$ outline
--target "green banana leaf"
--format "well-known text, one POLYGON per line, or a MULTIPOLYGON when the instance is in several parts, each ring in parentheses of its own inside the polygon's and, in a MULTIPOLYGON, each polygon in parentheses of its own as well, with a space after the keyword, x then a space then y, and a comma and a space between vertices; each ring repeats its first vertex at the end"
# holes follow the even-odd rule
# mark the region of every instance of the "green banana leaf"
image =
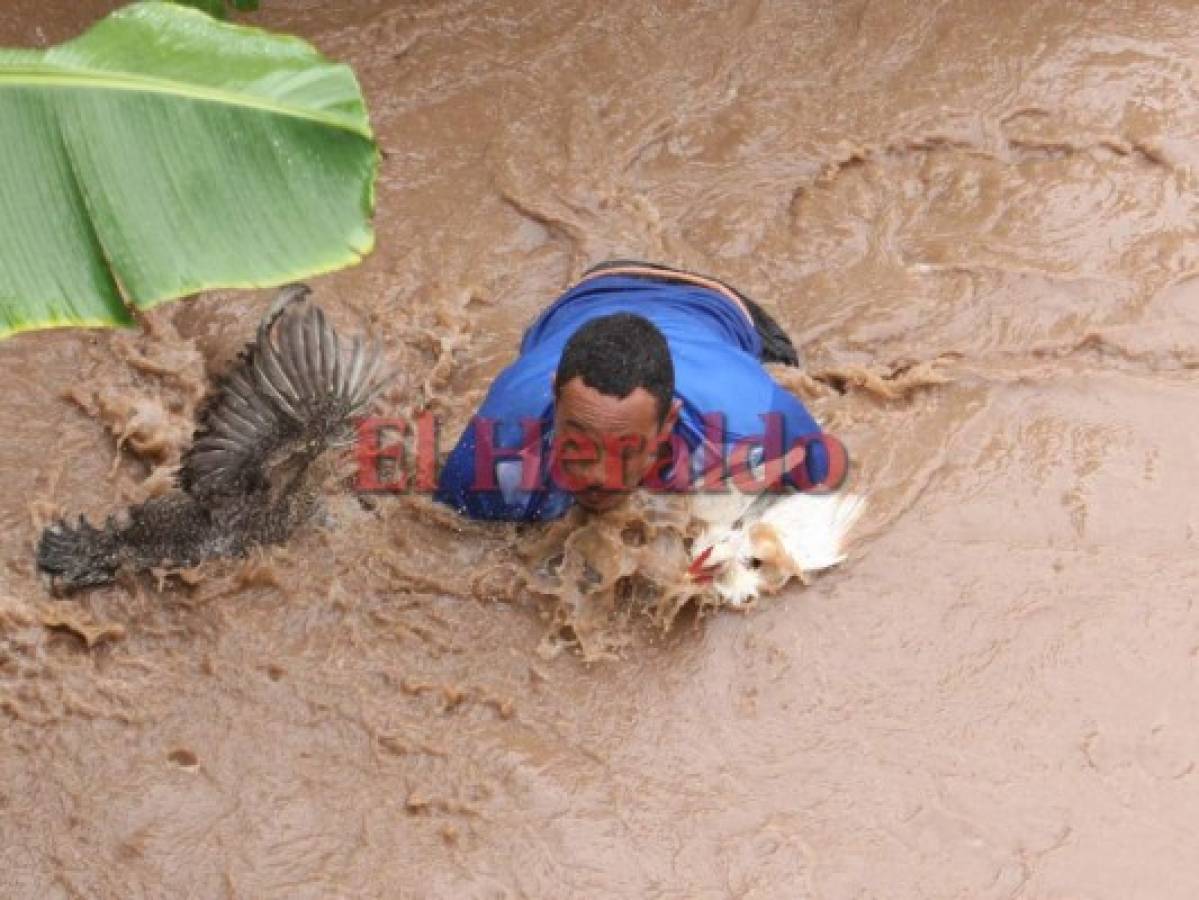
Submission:
POLYGON ((263 287, 330 271, 358 261, 373 248, 372 214, 378 154, 359 87, 350 68, 330 62, 304 41, 218 21, 192 8, 148 1, 121 8, 77 39, 43 51, 0 49, 0 336, 42 327, 130 323, 130 306, 145 310, 163 301, 216 287, 263 287))

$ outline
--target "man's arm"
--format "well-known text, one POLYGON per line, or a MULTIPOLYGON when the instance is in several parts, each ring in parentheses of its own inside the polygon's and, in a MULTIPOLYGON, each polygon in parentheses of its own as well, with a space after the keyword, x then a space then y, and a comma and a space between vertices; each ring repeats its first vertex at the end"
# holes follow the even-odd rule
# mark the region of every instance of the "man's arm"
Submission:
POLYGON ((480 409, 463 432, 441 472, 434 499, 471 518, 496 521, 533 521, 560 517, 570 505, 570 496, 548 489, 545 478, 547 437, 552 407, 551 379, 541 362, 523 356, 497 377, 480 409))
POLYGON ((543 474, 544 443, 541 438, 545 424, 536 419, 526 419, 515 436, 509 422, 499 422, 485 415, 487 404, 468 425, 442 469, 434 499, 452 507, 461 514, 474 519, 497 521, 530 521, 555 518, 563 514, 570 504, 545 489, 543 474))
POLYGON ((476 460, 477 444, 475 423, 473 419, 467 426, 441 471, 434 499, 452 507, 460 514, 474 519, 495 520, 511 520, 521 518, 519 510, 511 508, 499 490, 476 490, 476 460))
POLYGON ((848 475, 849 462, 847 452, 839 440, 823 431, 801 402, 792 394, 775 383, 772 410, 782 415, 785 441, 784 482, 790 487, 800 490, 837 490, 848 475))

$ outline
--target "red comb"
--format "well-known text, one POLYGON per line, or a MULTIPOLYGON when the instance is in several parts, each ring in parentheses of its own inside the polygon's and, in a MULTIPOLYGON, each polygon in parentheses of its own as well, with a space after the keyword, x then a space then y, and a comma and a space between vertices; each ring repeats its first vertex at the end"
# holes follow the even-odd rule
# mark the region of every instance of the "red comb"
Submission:
POLYGON ((709 581, 713 579, 718 566, 707 566, 706 563, 712 552, 713 547, 709 546, 702 551, 691 563, 687 570, 687 574, 691 579, 701 583, 709 581))

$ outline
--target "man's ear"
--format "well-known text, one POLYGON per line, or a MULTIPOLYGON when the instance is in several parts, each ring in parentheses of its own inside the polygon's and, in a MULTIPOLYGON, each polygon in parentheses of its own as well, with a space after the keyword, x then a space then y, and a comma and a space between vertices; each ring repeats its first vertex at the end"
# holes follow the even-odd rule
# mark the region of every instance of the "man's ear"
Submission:
POLYGON ((675 398, 672 402, 669 410, 662 425, 661 432, 665 433, 673 430, 681 412, 682 400, 675 398))

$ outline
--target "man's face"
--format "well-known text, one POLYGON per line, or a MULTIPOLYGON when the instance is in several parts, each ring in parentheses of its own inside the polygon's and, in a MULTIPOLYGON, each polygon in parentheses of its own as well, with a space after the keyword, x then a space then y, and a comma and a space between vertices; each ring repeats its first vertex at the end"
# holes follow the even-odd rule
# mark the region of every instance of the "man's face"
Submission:
POLYGON ((603 511, 619 505, 630 491, 638 486, 657 458, 660 440, 671 432, 678 416, 679 402, 674 400, 663 422, 655 397, 639 386, 623 399, 602 394, 576 376, 560 387, 555 407, 554 432, 555 436, 553 472, 560 486, 572 493, 579 504, 590 511, 603 511))

